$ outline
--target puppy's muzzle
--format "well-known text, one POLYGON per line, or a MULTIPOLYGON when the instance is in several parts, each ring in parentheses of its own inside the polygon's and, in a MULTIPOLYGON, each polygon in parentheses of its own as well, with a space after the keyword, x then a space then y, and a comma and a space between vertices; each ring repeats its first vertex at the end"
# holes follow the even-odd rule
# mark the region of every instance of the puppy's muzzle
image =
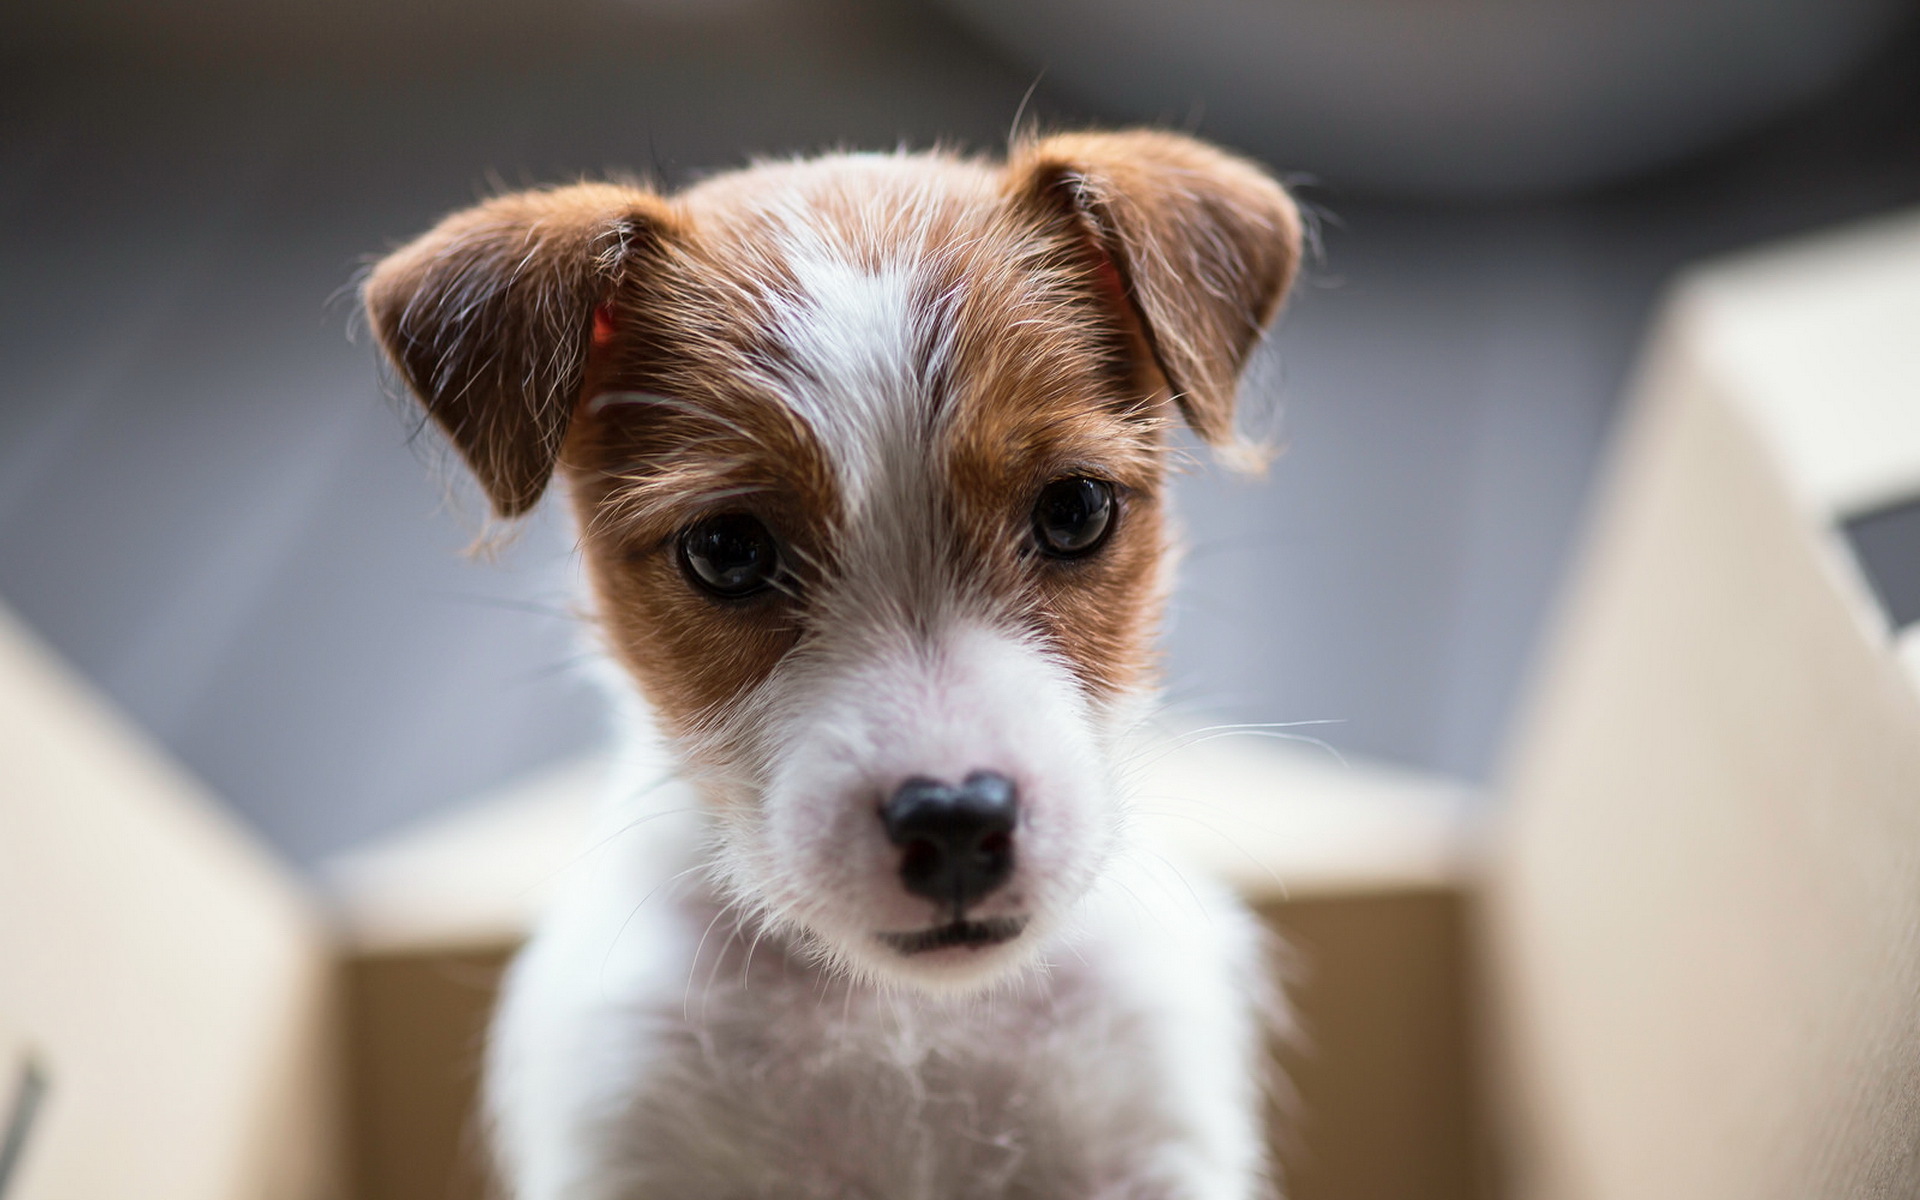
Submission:
POLYGON ((957 786, 922 777, 906 780, 879 811, 890 841, 902 849, 899 873, 906 891, 950 907, 957 921, 968 905, 999 888, 1011 875, 1014 864, 1014 834, 1018 813, 1017 790, 1012 780, 994 772, 978 770, 957 786))

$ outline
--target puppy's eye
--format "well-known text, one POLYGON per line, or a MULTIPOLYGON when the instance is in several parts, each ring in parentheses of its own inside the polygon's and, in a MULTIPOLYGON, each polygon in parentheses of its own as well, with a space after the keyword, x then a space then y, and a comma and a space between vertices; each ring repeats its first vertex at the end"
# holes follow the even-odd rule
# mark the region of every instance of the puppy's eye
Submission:
POLYGON ((722 514, 698 521, 680 536, 680 555, 683 569, 693 584, 718 597, 738 600, 770 587, 781 565, 778 544, 769 530, 757 518, 744 514, 722 514))
POLYGON ((1104 543, 1116 522, 1117 511, 1112 484, 1085 476, 1055 480, 1042 489, 1033 511, 1033 525, 1036 538, 1043 552, 1053 557, 1074 558, 1090 554, 1104 543))

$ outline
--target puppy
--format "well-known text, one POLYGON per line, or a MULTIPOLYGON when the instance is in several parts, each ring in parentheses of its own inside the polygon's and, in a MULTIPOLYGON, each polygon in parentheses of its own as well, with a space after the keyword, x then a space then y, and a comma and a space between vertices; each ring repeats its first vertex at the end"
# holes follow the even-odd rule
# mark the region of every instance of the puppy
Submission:
POLYGON ((1286 193, 1255 166, 1178 135, 1134 131, 1025 140, 1003 165, 942 154, 846 155, 759 165, 666 197, 627 185, 587 184, 506 196, 453 216, 377 265, 363 293, 380 345, 506 520, 527 512, 560 473, 576 513, 598 633, 662 735, 677 772, 671 785, 622 791, 603 836, 510 974, 492 1036, 485 1088, 490 1130, 508 1192, 521 1200, 1245 1200, 1273 1189, 1263 1146, 1257 938, 1249 916, 1201 880, 1180 879, 1130 833, 1120 737, 1143 714, 1170 551, 1163 496, 1172 421, 1231 449, 1238 373, 1285 294, 1300 251, 1300 220, 1286 193))

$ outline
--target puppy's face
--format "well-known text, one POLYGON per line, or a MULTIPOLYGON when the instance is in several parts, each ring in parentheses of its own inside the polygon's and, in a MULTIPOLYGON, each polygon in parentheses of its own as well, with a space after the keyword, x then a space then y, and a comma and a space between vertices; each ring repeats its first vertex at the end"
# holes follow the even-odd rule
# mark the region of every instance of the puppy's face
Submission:
POLYGON ((1024 959, 1094 880, 1119 828, 1104 743, 1118 716, 1145 685, 1166 560, 1161 505, 1166 423, 1182 412, 1207 439, 1230 438, 1232 392, 1242 360, 1282 296, 1298 251, 1298 223, 1284 193, 1250 166, 1179 137, 1137 134, 1056 138, 1024 147, 1006 167, 932 156, 838 157, 726 175, 671 200, 601 185, 508 197, 454 218, 381 264, 367 286, 369 308, 388 352, 508 517, 531 505, 557 466, 569 480, 606 642, 653 704, 718 818, 717 866, 734 896, 854 970, 939 987, 976 985, 1024 959))

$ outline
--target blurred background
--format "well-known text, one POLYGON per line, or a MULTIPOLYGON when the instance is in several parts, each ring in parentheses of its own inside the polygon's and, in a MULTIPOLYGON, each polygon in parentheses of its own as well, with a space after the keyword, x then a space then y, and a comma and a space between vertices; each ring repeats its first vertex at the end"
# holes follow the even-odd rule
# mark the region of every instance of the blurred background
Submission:
POLYGON ((1269 163, 1319 215, 1321 248, 1248 385, 1286 451, 1260 481, 1196 469, 1179 486, 1192 549, 1169 633, 1169 695, 1180 705, 1230 721, 1299 722, 1337 751, 1479 782, 1498 770, 1503 734, 1570 552, 1621 390, 1664 282, 1698 257, 1920 202, 1920 8, 1906 0, 479 0, 16 0, 0 17, 0 596, 289 856, 305 863, 606 739, 601 703, 583 675, 569 530, 551 509, 491 561, 465 556, 482 510, 405 406, 386 395, 368 338, 355 334, 352 280, 369 257, 496 189, 626 170, 672 186, 761 154, 939 144, 992 153, 1021 116, 1048 125, 1150 121, 1213 138, 1269 163))

